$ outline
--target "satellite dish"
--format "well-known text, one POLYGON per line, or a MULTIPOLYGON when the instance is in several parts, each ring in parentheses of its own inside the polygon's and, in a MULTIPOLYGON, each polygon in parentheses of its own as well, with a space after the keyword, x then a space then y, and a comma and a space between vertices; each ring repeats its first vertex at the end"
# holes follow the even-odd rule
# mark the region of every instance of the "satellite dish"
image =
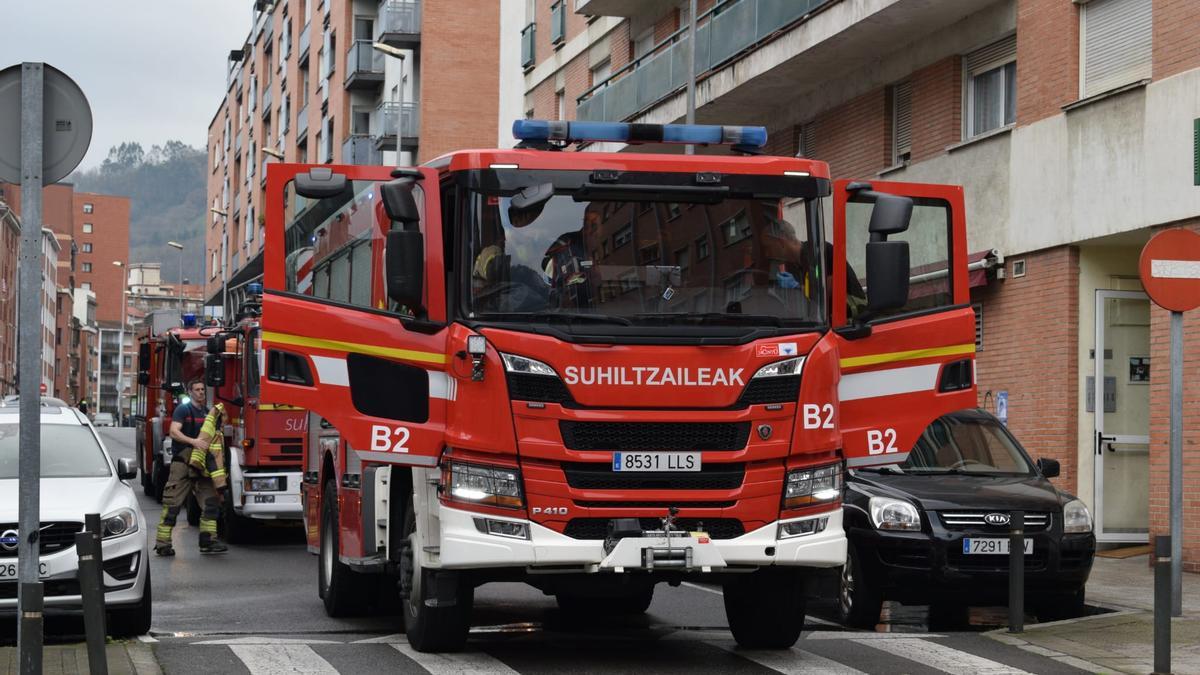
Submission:
POLYGON ((43 71, 43 155, 42 178, 43 185, 53 184, 70 174, 78 165, 85 155, 90 143, 93 127, 92 115, 86 96, 75 82, 61 71, 47 64, 35 63, 14 65, 0 71, 0 181, 21 184, 21 85, 23 66, 40 67, 43 71))

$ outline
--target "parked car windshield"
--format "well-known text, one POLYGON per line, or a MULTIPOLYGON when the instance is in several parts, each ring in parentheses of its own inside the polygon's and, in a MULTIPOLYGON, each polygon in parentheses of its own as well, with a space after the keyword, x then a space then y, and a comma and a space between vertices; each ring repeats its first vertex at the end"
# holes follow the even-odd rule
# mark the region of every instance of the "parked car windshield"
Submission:
MULTIPOLYGON (((41 424, 41 478, 107 477, 111 475, 110 465, 102 449, 90 430, 81 425, 41 424)), ((18 477, 18 448, 19 430, 17 424, 0 424, 0 479, 14 479, 18 477)))
POLYGON ((940 474, 951 473, 1025 475, 1032 473, 1032 468, 1025 454, 993 418, 949 415, 935 420, 922 435, 906 459, 898 468, 902 472, 912 474, 940 474))

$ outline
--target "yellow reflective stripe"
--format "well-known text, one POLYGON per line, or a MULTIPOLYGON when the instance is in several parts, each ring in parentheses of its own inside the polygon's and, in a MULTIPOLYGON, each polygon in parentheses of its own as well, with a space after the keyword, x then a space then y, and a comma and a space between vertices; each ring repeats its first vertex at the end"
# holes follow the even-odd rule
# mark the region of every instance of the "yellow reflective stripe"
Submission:
POLYGON ((264 331, 261 336, 264 341, 302 347, 310 347, 335 351, 349 352, 436 364, 444 364, 448 361, 446 355, 441 353, 410 350, 372 345, 291 335, 264 331))
POLYGON ((886 363, 944 356, 975 354, 975 343, 967 343, 958 345, 905 351, 875 354, 841 359, 840 364, 842 368, 848 368, 881 364, 886 363))
POLYGON ((212 478, 224 477, 226 475, 226 471, 223 469, 217 469, 210 474, 212 478))
POLYGON ((261 404, 257 407, 259 411, 301 411, 305 409, 299 407, 283 404, 261 404))

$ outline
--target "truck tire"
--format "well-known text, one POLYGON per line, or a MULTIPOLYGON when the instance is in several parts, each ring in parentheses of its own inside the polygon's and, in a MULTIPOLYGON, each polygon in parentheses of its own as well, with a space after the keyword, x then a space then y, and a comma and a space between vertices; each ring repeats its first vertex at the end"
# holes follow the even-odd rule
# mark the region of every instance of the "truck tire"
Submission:
POLYGON ((402 587, 408 592, 403 604, 403 616, 408 643, 416 650, 422 652, 452 652, 461 650, 465 644, 469 629, 473 602, 473 586, 460 582, 453 605, 434 607, 425 602, 432 597, 430 590, 435 582, 435 571, 421 567, 413 552, 419 549, 412 498, 410 494, 405 513, 403 534, 409 543, 403 554, 401 563, 402 587))
POLYGON ((114 638, 130 638, 145 634, 149 632, 152 619, 152 591, 150 569, 147 560, 146 579, 142 598, 133 606, 109 609, 106 619, 107 633, 114 638))
POLYGON ((333 617, 363 616, 369 605, 369 579, 351 569, 339 560, 340 540, 337 493, 333 480, 325 482, 321 507, 322 511, 318 573, 318 589, 328 615, 333 617))
POLYGON ((1076 618, 1084 615, 1086 611, 1085 604, 1085 589, 1081 587, 1070 592, 1049 594, 1033 606, 1034 613, 1040 622, 1048 622, 1076 618))
POLYGON ((865 573, 858 554, 854 546, 850 545, 847 550, 847 561, 841 571, 838 598, 838 619, 845 626, 864 629, 873 628, 878 622, 882 607, 882 597, 878 589, 877 581, 868 577, 865 573))
POLYGON ((153 494, 152 495, 157 502, 161 503, 163 498, 163 494, 169 475, 170 465, 164 465, 160 457, 156 456, 152 464, 151 477, 153 494))
POLYGON ((767 568, 748 574, 733 575, 725 583, 723 595, 727 619, 734 638, 740 647, 750 649, 787 649, 793 646, 800 636, 804 624, 806 604, 802 570, 786 568, 767 568))
POLYGON ((141 483, 144 495, 149 497, 153 497, 155 493, 154 487, 153 470, 153 466, 149 467, 142 467, 140 473, 141 483))
POLYGON ((630 594, 598 598, 563 593, 559 593, 555 596, 559 609, 565 613, 588 616, 601 615, 611 616, 624 615, 636 615, 645 613, 653 600, 654 586, 630 594))

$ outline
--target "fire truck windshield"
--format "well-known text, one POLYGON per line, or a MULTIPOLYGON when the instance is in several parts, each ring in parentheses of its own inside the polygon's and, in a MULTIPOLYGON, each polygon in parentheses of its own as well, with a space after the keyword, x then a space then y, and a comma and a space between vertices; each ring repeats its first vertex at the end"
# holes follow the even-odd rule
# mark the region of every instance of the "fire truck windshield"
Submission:
POLYGON ((614 185, 591 184, 585 172, 529 172, 521 172, 521 184, 485 171, 468 192, 468 232, 465 238, 463 312, 471 319, 511 322, 576 321, 611 323, 624 326, 735 325, 813 329, 823 325, 826 305, 819 204, 814 180, 748 176, 726 177, 725 185, 695 187, 693 174, 680 174, 688 183, 674 185, 660 175, 644 174, 644 182, 629 182, 630 174, 614 185))

